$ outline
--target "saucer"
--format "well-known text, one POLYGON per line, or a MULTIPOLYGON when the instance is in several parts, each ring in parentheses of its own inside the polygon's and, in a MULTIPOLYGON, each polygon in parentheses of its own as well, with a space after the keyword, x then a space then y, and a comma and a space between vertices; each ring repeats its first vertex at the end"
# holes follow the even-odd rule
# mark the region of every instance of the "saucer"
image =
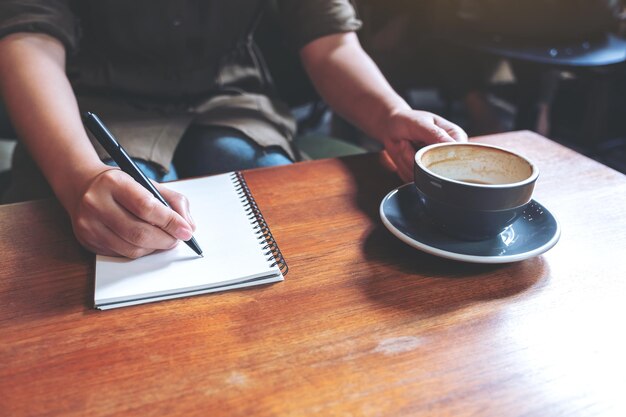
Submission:
POLYGON ((560 238, 560 226, 554 216, 544 207, 532 199, 521 217, 497 236, 486 240, 476 241, 464 241, 449 236, 441 232, 433 225, 420 208, 417 191, 413 183, 408 183, 390 192, 382 201, 380 207, 380 215, 383 223, 392 234, 409 245, 430 254, 459 261, 494 264, 519 261, 540 255, 554 246, 560 238))

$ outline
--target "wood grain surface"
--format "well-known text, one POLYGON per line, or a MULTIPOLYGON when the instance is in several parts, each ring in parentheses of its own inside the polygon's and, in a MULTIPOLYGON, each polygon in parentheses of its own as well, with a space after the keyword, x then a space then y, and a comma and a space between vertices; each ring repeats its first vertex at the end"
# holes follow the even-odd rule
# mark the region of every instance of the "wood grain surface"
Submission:
POLYGON ((63 210, 53 200, 0 206, 0 416, 523 416, 626 416, 626 337, 626 176, 530 132, 518 132, 476 139, 520 151, 536 162, 541 172, 534 197, 559 219, 563 231, 559 244, 542 256, 506 265, 478 265, 445 260, 422 253, 397 240, 382 226, 377 210, 384 195, 401 184, 381 153, 318 161, 246 172, 245 177, 291 269, 284 283, 99 312, 93 309, 94 256, 79 248, 63 210))

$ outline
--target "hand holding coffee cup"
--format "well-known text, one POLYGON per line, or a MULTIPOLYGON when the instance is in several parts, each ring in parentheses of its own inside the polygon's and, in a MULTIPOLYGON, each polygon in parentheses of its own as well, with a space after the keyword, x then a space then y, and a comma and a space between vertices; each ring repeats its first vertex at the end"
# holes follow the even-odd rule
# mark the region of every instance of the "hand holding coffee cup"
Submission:
POLYGON ((418 192, 420 205, 426 214, 439 229, 451 236, 466 240, 483 240, 498 235, 519 218, 530 201, 538 175, 538 168, 526 158, 512 151, 486 144, 453 142, 430 145, 419 150, 415 155, 414 182, 418 192))

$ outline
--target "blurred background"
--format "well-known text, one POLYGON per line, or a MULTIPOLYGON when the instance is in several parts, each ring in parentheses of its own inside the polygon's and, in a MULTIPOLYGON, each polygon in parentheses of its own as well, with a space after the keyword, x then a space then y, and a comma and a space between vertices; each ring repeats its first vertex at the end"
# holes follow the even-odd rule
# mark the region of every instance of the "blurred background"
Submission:
MULTIPOLYGON (((363 24, 358 34, 362 44, 398 92, 416 109, 427 110, 443 116, 460 125, 472 136, 526 129, 537 132, 626 174, 626 9, 622 0, 353 0, 363 24)), ((281 32, 275 0, 270 0, 255 37, 276 84, 277 94, 290 105, 299 123, 298 144, 306 157, 312 159, 345 155, 380 150, 380 145, 331 113, 315 93, 298 60, 296 51, 291 50, 281 32)), ((9 127, 5 112, 0 107, 0 190, 10 181, 10 156, 15 143, 15 134, 9 127)))
MULTIPOLYGON (((626 173, 626 14, 623 0, 445 0, 354 0, 364 25, 358 34, 363 45, 399 93, 415 108, 435 112, 459 124, 472 136, 524 129, 537 132, 626 173)), ((379 150, 379 145, 328 112, 324 105, 311 98, 315 96, 296 62, 290 64, 286 48, 275 48, 281 41, 270 14, 261 25, 257 37, 282 95, 289 101, 300 122, 303 148, 315 156, 321 140, 305 140, 323 135, 338 138, 368 150, 379 150)), ((338 151, 350 153, 352 148, 338 151)))
POLYGON ((372 0, 358 0, 358 6, 365 24, 361 36, 364 45, 395 86, 415 108, 427 109, 447 117, 464 127, 471 136, 521 129, 532 130, 579 151, 621 171, 626 172, 626 22, 625 3, 621 0, 527 0, 523 2, 508 0, 446 0, 432 1, 390 0, 383 2, 372 0))

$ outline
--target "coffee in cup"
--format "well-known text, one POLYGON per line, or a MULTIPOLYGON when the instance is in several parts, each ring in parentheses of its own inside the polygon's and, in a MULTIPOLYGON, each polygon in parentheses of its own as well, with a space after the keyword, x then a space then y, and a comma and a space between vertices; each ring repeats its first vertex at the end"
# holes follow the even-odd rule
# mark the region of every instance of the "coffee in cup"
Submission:
POLYGON ((421 208, 437 227, 448 235, 465 240, 482 240, 496 236, 518 219, 531 199, 538 173, 537 167, 523 156, 500 147, 477 143, 452 142, 430 145, 422 148, 415 154, 414 183, 418 192, 421 208))

